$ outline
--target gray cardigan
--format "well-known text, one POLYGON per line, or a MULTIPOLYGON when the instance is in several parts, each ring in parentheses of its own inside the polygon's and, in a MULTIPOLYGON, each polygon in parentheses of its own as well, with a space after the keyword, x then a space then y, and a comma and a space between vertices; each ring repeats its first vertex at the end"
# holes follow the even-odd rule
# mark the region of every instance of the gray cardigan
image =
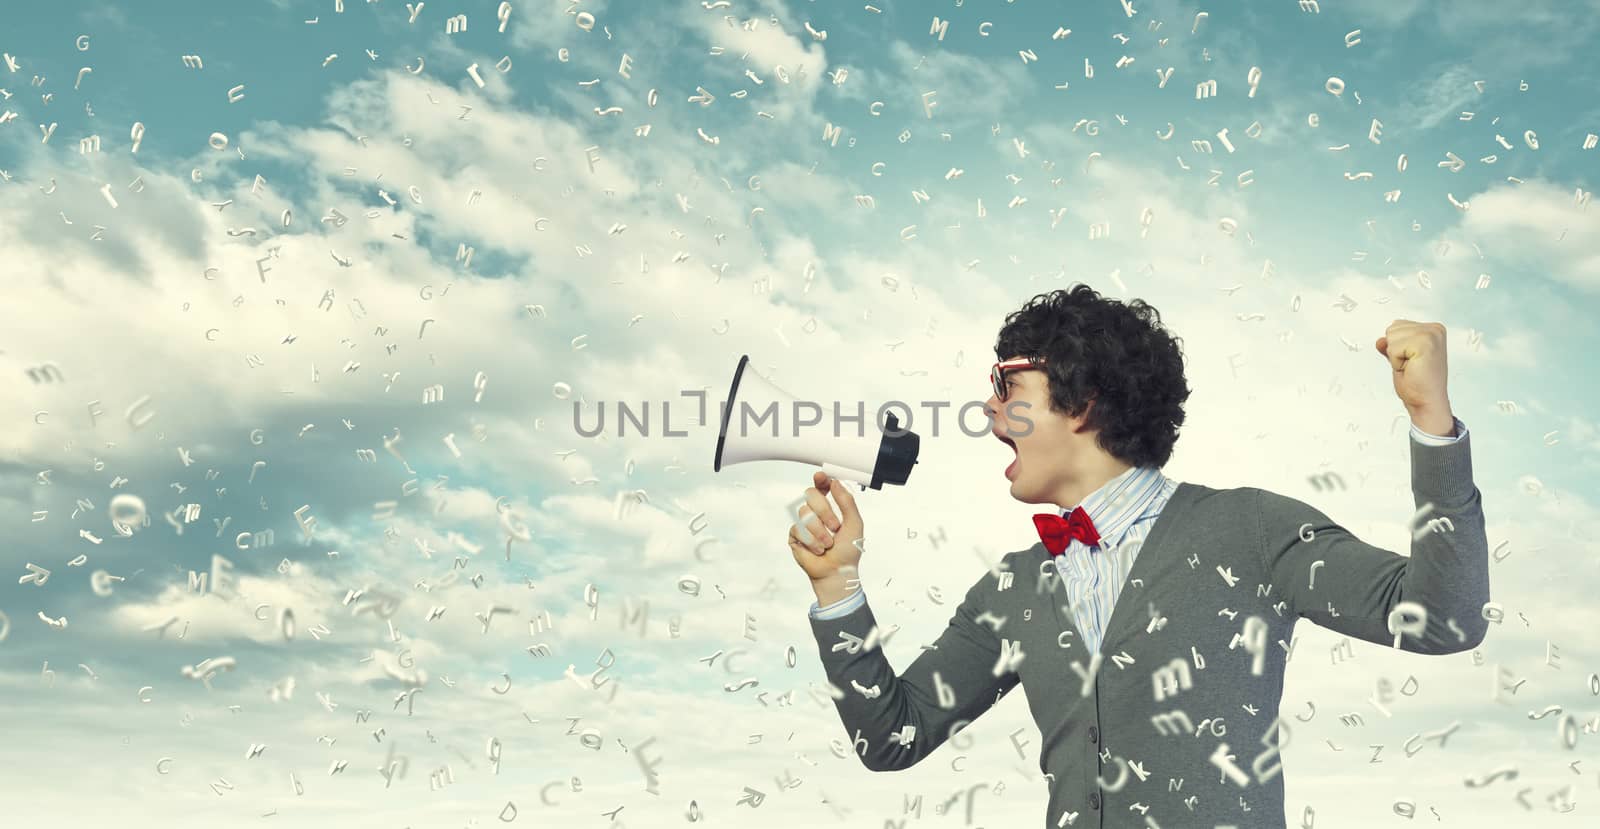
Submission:
POLYGON ((900 771, 922 760, 1020 683, 1040 733, 1039 763, 1049 785, 1045 827, 1284 827, 1285 816, 1278 742, 1293 740, 1292 716, 1275 728, 1294 625, 1300 616, 1347 636, 1394 647, 1389 621, 1394 613, 1402 650, 1426 654, 1453 654, 1478 646, 1487 630, 1481 607, 1489 601, 1488 554, 1480 492, 1471 480, 1470 433, 1455 443, 1435 447, 1410 440, 1412 488, 1417 516, 1409 558, 1363 542, 1311 505, 1254 487, 1218 489, 1183 481, 1149 530, 1109 620, 1100 654, 1086 656, 1052 560, 1041 544, 1008 554, 967 591, 946 628, 898 677, 878 646, 875 615, 867 604, 836 620, 810 619, 835 705, 863 765, 874 771, 900 771))

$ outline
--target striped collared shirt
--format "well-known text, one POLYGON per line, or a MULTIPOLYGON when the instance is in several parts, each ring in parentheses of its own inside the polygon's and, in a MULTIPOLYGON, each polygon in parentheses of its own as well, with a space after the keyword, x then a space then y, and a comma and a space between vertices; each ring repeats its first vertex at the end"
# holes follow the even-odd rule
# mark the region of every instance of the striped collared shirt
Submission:
MULTIPOLYGON (((1177 487, 1178 482, 1163 475, 1158 467, 1143 466, 1129 468, 1086 496, 1081 505, 1093 523, 1100 537, 1099 545, 1088 546, 1076 538, 1070 540, 1065 550, 1053 558, 1063 579, 1067 605, 1090 654, 1098 652, 1103 633, 1126 578, 1148 531, 1177 487)), ((1061 510, 1063 518, 1071 513, 1072 508, 1061 510)))

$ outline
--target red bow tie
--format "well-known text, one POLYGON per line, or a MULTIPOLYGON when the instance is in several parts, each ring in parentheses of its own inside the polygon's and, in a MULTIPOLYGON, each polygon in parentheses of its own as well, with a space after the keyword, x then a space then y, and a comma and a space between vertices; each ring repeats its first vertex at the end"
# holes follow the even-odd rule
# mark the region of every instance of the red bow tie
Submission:
POLYGON ((1072 539, 1077 539, 1088 547, 1098 545, 1100 538, 1098 533, 1086 511, 1081 506, 1076 508, 1065 518, 1057 514, 1043 513, 1033 515, 1033 520, 1043 543, 1052 556, 1059 555, 1064 551, 1072 539))

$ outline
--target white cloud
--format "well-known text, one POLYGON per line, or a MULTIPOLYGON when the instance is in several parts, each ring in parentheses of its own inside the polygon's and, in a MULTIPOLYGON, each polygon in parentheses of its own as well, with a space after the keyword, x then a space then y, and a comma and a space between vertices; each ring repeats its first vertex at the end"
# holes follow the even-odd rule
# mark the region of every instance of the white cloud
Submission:
POLYGON ((1506 261, 1516 261, 1538 281, 1551 280, 1588 292, 1600 287, 1600 209, 1580 203, 1582 187, 1573 188, 1544 180, 1532 180, 1520 185, 1503 183, 1473 197, 1462 223, 1462 233, 1478 241, 1483 249, 1506 261))
POLYGON ((906 92, 897 99, 887 101, 882 116, 896 119, 895 123, 936 128, 920 130, 925 133, 980 124, 984 126, 1011 110, 1022 90, 1033 88, 1037 83, 1022 66, 1021 62, 995 62, 947 49, 918 50, 899 39, 888 44, 888 57, 893 75, 884 81, 906 92), (925 101, 931 101, 933 117, 929 120, 925 101))
POLYGON ((179 619, 165 634, 198 643, 223 643, 242 639, 265 644, 317 637, 307 632, 316 627, 338 628, 339 624, 329 616, 337 586, 307 573, 303 565, 294 565, 284 578, 266 578, 243 575, 231 576, 237 585, 230 590, 209 583, 211 575, 208 571, 206 592, 192 591, 176 585, 167 586, 150 602, 124 601, 109 611, 113 632, 125 638, 145 638, 153 635, 146 630, 179 619))

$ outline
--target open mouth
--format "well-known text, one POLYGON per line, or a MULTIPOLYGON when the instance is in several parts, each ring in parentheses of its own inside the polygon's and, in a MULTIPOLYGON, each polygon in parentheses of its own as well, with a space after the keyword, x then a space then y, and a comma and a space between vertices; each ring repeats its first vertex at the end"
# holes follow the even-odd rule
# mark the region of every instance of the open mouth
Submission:
MULTIPOLYGON (((1015 454, 1012 460, 1005 470, 1005 475, 1008 480, 1013 479, 1016 473, 1019 459, 1019 454, 1015 454)), ((1008 438, 997 434, 996 438, 1013 449, 1014 453, 1017 453, 1017 448, 1015 442, 1008 438)))

